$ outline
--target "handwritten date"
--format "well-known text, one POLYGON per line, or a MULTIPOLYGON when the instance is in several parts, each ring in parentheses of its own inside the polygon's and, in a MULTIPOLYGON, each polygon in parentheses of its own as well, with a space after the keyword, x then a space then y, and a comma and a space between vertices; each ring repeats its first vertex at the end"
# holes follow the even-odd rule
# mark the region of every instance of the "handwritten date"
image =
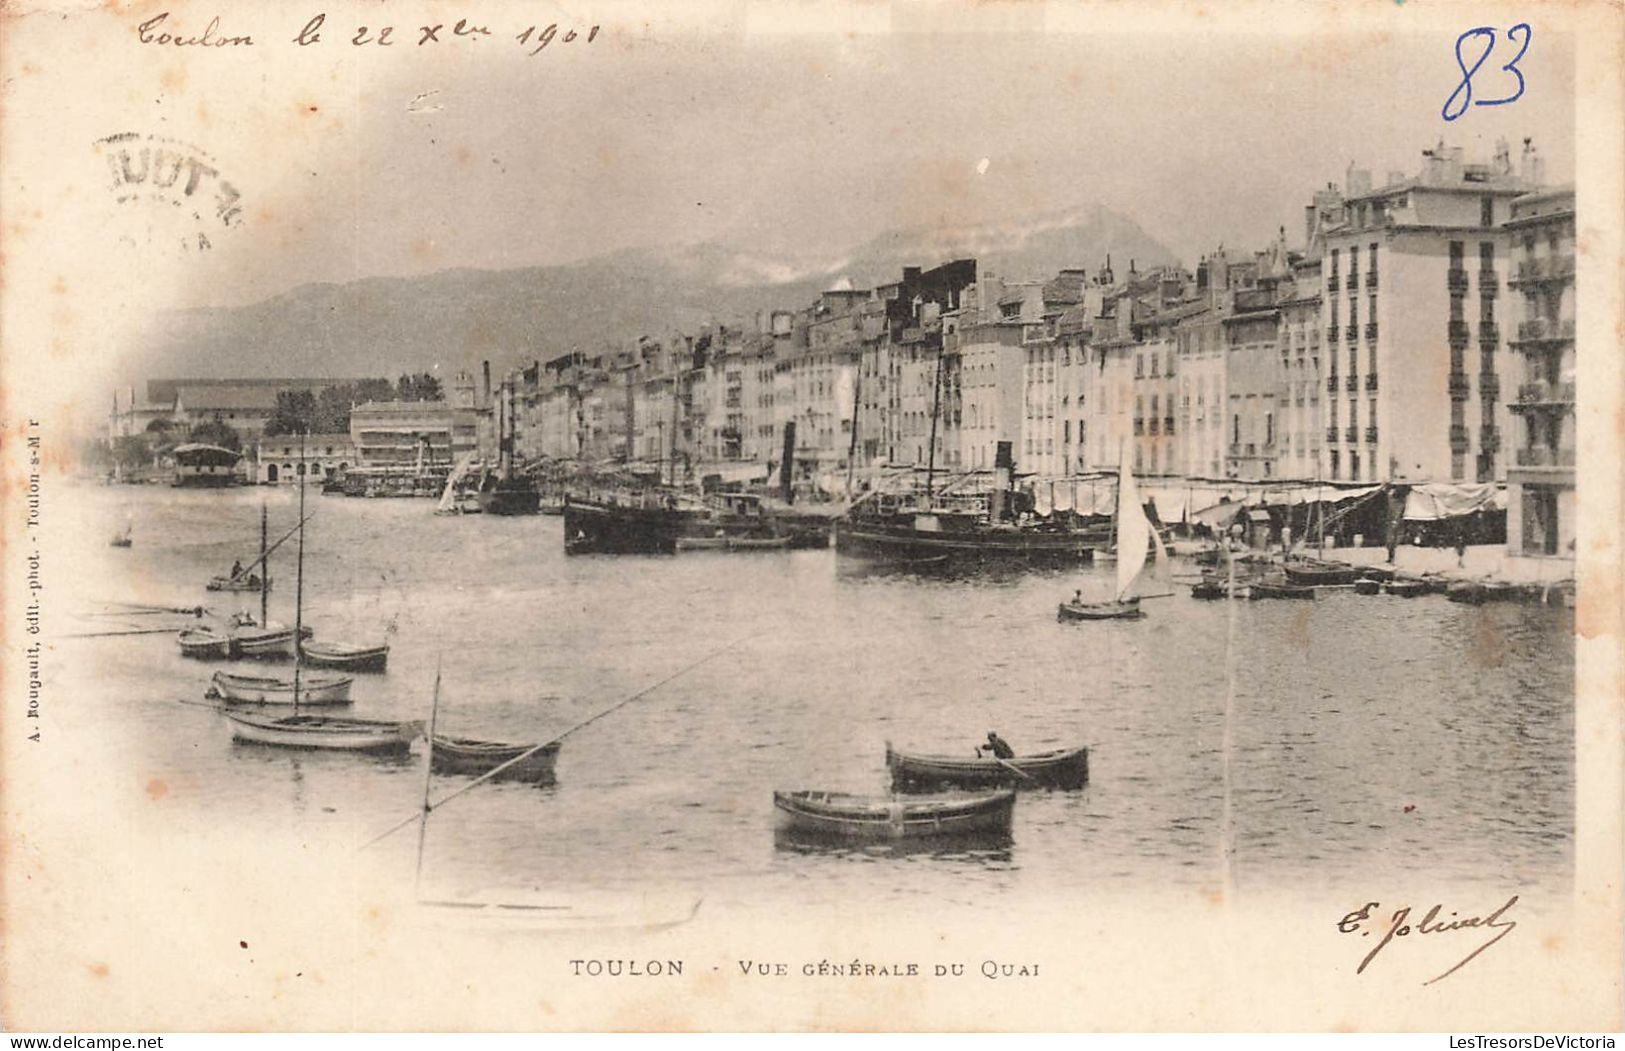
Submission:
POLYGON ((1430 908, 1419 922, 1411 924, 1412 909, 1409 905, 1398 908, 1387 919, 1373 918, 1381 903, 1369 901, 1361 908, 1344 916, 1337 924, 1338 932, 1369 937, 1375 930, 1381 934, 1380 940, 1363 958, 1356 970, 1357 974, 1363 973, 1383 949, 1396 939, 1477 929, 1496 932, 1448 969, 1422 984, 1430 985, 1456 972, 1513 931, 1517 925, 1515 921, 1505 918, 1520 899, 1514 895, 1498 908, 1484 915, 1461 916, 1458 911, 1450 911, 1448 919, 1440 918, 1445 906, 1436 904, 1430 908))
MULTIPOLYGON (((476 42, 485 39, 510 39, 525 49, 528 56, 537 56, 554 44, 593 43, 602 31, 597 24, 582 29, 553 23, 543 26, 532 24, 509 36, 509 29, 496 30, 465 17, 451 23, 436 22, 401 28, 398 38, 395 25, 358 25, 344 37, 352 46, 392 47, 399 43, 418 48, 437 45, 452 45, 459 41, 476 42)), ((251 35, 228 34, 222 30, 220 17, 214 17, 200 34, 187 34, 170 23, 170 13, 166 11, 144 20, 136 26, 137 39, 144 44, 185 47, 235 47, 254 46, 256 42, 251 35)), ((323 44, 327 15, 323 12, 311 16, 291 40, 292 45, 306 47, 323 44)))

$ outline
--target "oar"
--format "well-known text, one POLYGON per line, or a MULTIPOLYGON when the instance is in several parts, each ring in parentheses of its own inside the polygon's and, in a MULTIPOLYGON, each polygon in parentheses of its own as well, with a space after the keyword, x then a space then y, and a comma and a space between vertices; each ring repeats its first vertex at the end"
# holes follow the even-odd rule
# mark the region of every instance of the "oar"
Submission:
POLYGON ((1004 759, 993 755, 993 760, 1026 780, 1037 782, 1037 778, 1004 759))
POLYGON ((135 629, 120 631, 81 633, 73 633, 55 636, 57 638, 84 638, 107 637, 153 634, 162 633, 174 633, 177 629, 172 626, 161 628, 135 629))

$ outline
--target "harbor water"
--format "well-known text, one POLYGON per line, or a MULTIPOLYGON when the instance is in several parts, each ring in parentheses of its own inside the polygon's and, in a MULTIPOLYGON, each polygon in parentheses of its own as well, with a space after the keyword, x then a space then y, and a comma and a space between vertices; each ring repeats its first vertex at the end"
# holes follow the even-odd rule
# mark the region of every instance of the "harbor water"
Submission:
MULTIPOLYGON (((557 517, 434 517, 427 501, 321 497, 309 492, 304 618, 319 639, 391 642, 388 672, 355 678, 353 715, 427 721, 437 665, 443 670, 438 723, 450 735, 541 742, 671 675, 677 677, 565 739, 553 786, 481 784, 429 818, 423 878, 453 895, 492 889, 669 885, 747 900, 836 900, 995 907, 1011 893, 1216 886, 1225 854, 1239 892, 1356 874, 1422 870, 1448 882, 1562 888, 1572 876, 1574 766, 1572 614, 1564 609, 1324 592, 1316 601, 1198 602, 1187 592, 1145 600, 1142 621, 1058 623, 1055 605, 1077 589, 1102 598, 1111 589, 1111 567, 1018 573, 907 572, 824 551, 565 557, 557 517), (1084 791, 1021 793, 1009 842, 919 850, 808 847, 775 838, 774 789, 887 792, 884 747, 968 755, 991 729, 1022 753, 1087 742, 1092 778, 1084 791)), ((363 841, 419 808, 424 744, 403 761, 233 745, 224 719, 200 703, 215 665, 180 658, 173 637, 156 634, 63 640, 53 671, 81 729, 119 739, 141 767, 169 771, 193 787, 172 809, 178 826, 309 830, 363 841)), ((206 594, 203 582, 258 551, 260 502, 269 501, 272 539, 296 523, 293 492, 83 486, 59 490, 54 509, 106 591, 93 599, 258 611, 258 595, 206 594), (107 546, 129 517, 134 547, 107 546)), ((293 621, 293 543, 272 557, 271 617, 293 621)), ((408 874, 415 828, 393 843, 408 874)), ((437 777, 436 797, 467 782, 437 777)))

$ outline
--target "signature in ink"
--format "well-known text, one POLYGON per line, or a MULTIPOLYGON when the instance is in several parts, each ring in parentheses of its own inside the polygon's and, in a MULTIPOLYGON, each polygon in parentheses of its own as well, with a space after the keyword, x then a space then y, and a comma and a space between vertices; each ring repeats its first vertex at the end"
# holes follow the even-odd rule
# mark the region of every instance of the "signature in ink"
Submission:
POLYGON ((1526 86, 1524 75, 1518 66, 1528 49, 1532 38, 1532 28, 1526 23, 1519 23, 1510 27, 1506 34, 1509 41, 1521 42, 1515 55, 1500 68, 1502 72, 1509 73, 1516 78, 1516 90, 1504 97, 1473 99, 1473 77, 1496 48, 1496 31, 1493 27, 1483 26, 1467 30, 1458 37, 1454 46, 1455 59, 1463 77, 1444 104, 1440 114, 1446 122, 1452 122, 1464 115, 1470 106, 1494 106, 1508 104, 1523 96, 1526 86), (1482 40, 1482 51, 1470 66, 1463 56, 1463 45, 1471 38, 1482 40))
POLYGON ((1380 940, 1363 958, 1356 971, 1362 974, 1383 949, 1396 939, 1469 930, 1494 933, 1447 970, 1422 984, 1429 985, 1449 977, 1513 931, 1518 924, 1507 917, 1520 898, 1515 893, 1497 909, 1484 915, 1460 916, 1458 911, 1450 911, 1447 918, 1440 918, 1445 908, 1440 904, 1433 905, 1417 924, 1411 924, 1412 908, 1408 905, 1396 909, 1385 918, 1375 916, 1381 903, 1369 901, 1361 908, 1345 915, 1337 924, 1338 932, 1368 937, 1375 931, 1381 932, 1380 940))

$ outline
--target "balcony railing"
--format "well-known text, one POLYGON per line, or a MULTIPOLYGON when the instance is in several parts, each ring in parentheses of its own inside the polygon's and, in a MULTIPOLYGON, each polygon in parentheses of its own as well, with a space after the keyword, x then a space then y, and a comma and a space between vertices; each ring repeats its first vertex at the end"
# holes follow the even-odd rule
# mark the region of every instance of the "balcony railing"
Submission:
POLYGON ((1464 372, 1454 371, 1449 374, 1448 387, 1451 398, 1457 400, 1464 400, 1470 392, 1470 381, 1464 372))
POLYGON ((1496 273, 1492 270, 1480 270, 1478 274, 1478 286, 1481 298, 1490 299, 1497 298, 1499 291, 1499 282, 1496 273))
POLYGON ((1478 336, 1480 343, 1494 344, 1500 341, 1500 333, 1498 324, 1492 321, 1480 321, 1478 328, 1478 336))
POLYGON ((1327 443, 1337 443, 1339 431, 1336 425, 1332 425, 1327 427, 1326 436, 1327 443))
POLYGON ((1137 418, 1133 420, 1133 433, 1136 435, 1143 435, 1144 431, 1144 422, 1142 418, 1137 418))
POLYGON ((1463 424, 1452 424, 1449 429, 1449 442, 1452 450, 1461 451, 1467 448, 1469 440, 1467 427, 1463 424))
POLYGON ((1365 432, 1365 441, 1369 444, 1376 444, 1378 440, 1378 429, 1375 425, 1366 427, 1365 432))
POLYGON ((1469 332, 1467 324, 1465 321, 1452 320, 1448 322, 1448 336, 1452 341, 1459 340, 1466 341, 1469 337, 1469 332))
POLYGON ((1335 393, 1339 388, 1339 380, 1336 373, 1331 373, 1327 379, 1326 388, 1329 393, 1335 393))
POLYGON ((1367 290, 1376 290, 1378 287, 1378 273, 1375 269, 1367 273, 1365 282, 1367 290))
POLYGON ((1374 321, 1366 323, 1364 334, 1367 341, 1375 342, 1378 337, 1378 323, 1374 321))
POLYGON ((1356 323, 1352 323, 1345 327, 1345 339, 1351 343, 1355 342, 1359 339, 1360 333, 1359 325, 1356 323))
POLYGON ((1482 401, 1499 401, 1500 391, 1499 376, 1493 372, 1480 372, 1479 377, 1479 390, 1482 401))
POLYGON ((1338 335, 1340 330, 1338 325, 1335 324, 1328 326, 1326 334, 1327 341, 1333 343, 1337 341, 1338 335))
POLYGON ((1173 435, 1175 432, 1175 417, 1169 416, 1164 418, 1163 425, 1164 434, 1173 435))
POLYGON ((1571 382, 1556 384, 1544 381, 1519 384, 1515 406, 1573 406, 1575 398, 1575 384, 1571 382))
POLYGON ((1575 466, 1575 451, 1571 449, 1556 449, 1546 446, 1523 447, 1516 451, 1516 464, 1521 467, 1564 467, 1571 468, 1575 466))
POLYGON ((1574 259, 1572 255, 1563 255, 1536 260, 1524 261, 1519 264, 1515 280, 1522 282, 1530 282, 1567 279, 1574 274, 1574 259))
POLYGON ((1345 431, 1345 442, 1352 445, 1358 441, 1359 429, 1356 425, 1348 425, 1345 431))
POLYGON ((1465 293, 1469 286, 1469 276, 1466 270, 1458 269, 1453 269, 1448 272, 1447 279, 1447 287, 1450 293, 1465 293))
POLYGON ((1333 293, 1340 291, 1340 279, 1337 274, 1333 274, 1328 277, 1326 286, 1328 292, 1333 293))
POLYGON ((1358 390, 1358 377, 1352 372, 1345 377, 1344 390, 1351 392, 1358 390))
POLYGON ((1368 372, 1365 377, 1364 385, 1364 389, 1369 392, 1376 392, 1378 389, 1378 378, 1376 372, 1368 372))
POLYGON ((1544 318, 1537 318, 1520 322, 1518 326, 1518 339, 1527 341, 1573 339, 1576 325, 1572 319, 1557 320, 1544 318))
POLYGON ((1153 417, 1149 421, 1149 434, 1154 436, 1159 434, 1160 430, 1159 422, 1158 418, 1153 417))

